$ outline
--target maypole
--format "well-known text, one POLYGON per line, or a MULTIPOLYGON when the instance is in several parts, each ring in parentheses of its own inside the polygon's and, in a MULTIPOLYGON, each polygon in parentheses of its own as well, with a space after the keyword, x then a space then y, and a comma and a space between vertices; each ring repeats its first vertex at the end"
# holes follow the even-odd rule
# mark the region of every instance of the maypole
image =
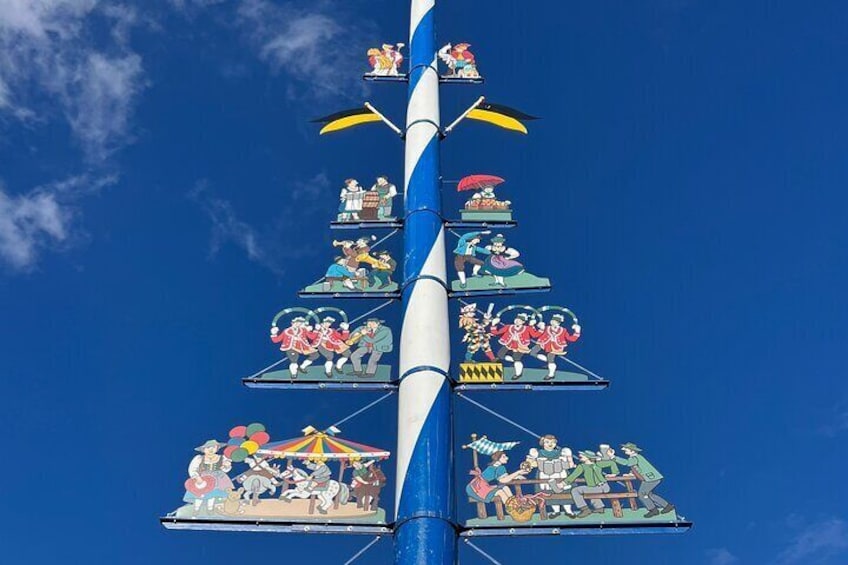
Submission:
POLYGON ((332 240, 333 258, 320 278, 297 293, 303 298, 331 300, 381 300, 380 305, 357 308, 288 306, 272 318, 268 336, 281 358, 243 380, 246 386, 271 389, 384 391, 383 395, 326 427, 305 426, 298 437, 276 442, 261 422, 232 426, 225 440, 209 439, 195 448, 184 479, 183 505, 160 519, 167 528, 377 536, 346 562, 351 564, 383 537, 392 537, 397 565, 443 565, 457 563, 457 541, 495 562, 472 538, 684 532, 692 526, 663 495, 665 477, 653 463, 654 449, 593 434, 576 450, 576 430, 557 430, 558 420, 539 433, 469 397, 476 392, 538 392, 604 390, 610 382, 571 359, 572 346, 583 341, 583 328, 573 310, 560 304, 495 303, 512 296, 549 292, 551 280, 531 273, 518 246, 502 232, 517 226, 512 201, 496 196, 505 178, 480 171, 455 181, 441 181, 439 144, 465 119, 527 135, 526 123, 537 118, 480 96, 444 129, 440 122, 440 83, 483 84, 470 43, 447 43, 437 50, 434 26, 436 0, 410 0, 409 55, 402 54, 403 42, 368 48, 369 82, 408 82, 407 116, 401 128, 370 102, 313 120, 321 125, 320 135, 382 122, 405 142, 403 215, 392 203, 400 191, 382 171, 368 190, 354 177, 343 180, 333 230, 392 230, 384 236, 367 233, 332 240), (392 456, 390 450, 352 440, 339 428, 398 392, 395 508, 393 520, 386 509, 384 462, 392 456), (454 483, 453 396, 532 437, 532 441, 474 433, 463 446, 469 479, 459 489, 454 483), (442 184, 455 184, 457 193, 470 194, 455 220, 442 216, 442 184), (465 352, 451 368, 448 298, 458 298, 461 306, 455 333, 465 352), (403 308, 400 340, 377 312, 399 301, 403 308), (403 230, 403 259, 384 244, 403 230), (399 368, 383 357, 399 350, 399 368), (445 230, 457 239, 446 249, 445 230), (455 503, 462 503, 459 513, 473 516, 458 520, 455 503), (447 250, 451 250, 451 280, 447 272, 447 250), (565 362, 581 372, 561 370, 565 362))
POLYGON ((434 26, 435 0, 412 0, 410 14, 410 50, 408 100, 405 141, 405 217, 403 312, 400 355, 400 381, 398 425, 395 550, 395 562, 399 564, 427 563, 432 564, 455 563, 456 535, 452 513, 452 438, 451 395, 448 373, 450 364, 445 251, 439 180, 439 150, 440 136, 439 83, 434 26))

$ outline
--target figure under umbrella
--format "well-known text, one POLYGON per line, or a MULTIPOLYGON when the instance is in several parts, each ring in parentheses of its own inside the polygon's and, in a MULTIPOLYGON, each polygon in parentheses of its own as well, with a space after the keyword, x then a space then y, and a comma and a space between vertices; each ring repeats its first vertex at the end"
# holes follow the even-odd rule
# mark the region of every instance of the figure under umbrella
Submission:
POLYGON ((512 216, 511 201, 498 199, 495 193, 495 188, 506 181, 502 178, 497 176, 484 174, 477 174, 467 176, 460 180, 457 186, 457 192, 474 191, 470 198, 466 201, 460 214, 463 221, 471 221, 492 223, 497 222, 512 222, 512 216))

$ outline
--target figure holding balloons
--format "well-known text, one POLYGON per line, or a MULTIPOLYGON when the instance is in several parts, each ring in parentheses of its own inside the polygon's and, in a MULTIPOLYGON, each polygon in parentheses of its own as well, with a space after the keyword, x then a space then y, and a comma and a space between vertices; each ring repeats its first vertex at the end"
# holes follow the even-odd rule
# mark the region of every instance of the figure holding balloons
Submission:
POLYGON ((193 457, 188 468, 189 477, 185 484, 186 492, 183 498, 184 501, 193 504, 193 512, 196 516, 201 510, 205 501, 207 513, 212 514, 215 509, 215 504, 226 499, 229 492, 233 490, 233 484, 227 474, 232 469, 231 460, 217 452, 226 445, 215 440, 211 439, 195 449, 200 453, 193 457))

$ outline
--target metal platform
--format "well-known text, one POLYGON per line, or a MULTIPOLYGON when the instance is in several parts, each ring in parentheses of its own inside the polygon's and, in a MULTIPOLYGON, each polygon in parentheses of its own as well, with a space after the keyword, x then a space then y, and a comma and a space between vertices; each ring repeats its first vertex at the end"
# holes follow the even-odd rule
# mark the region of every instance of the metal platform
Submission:
POLYGON ((371 73, 364 73, 362 77, 364 81, 375 82, 408 82, 408 74, 402 74, 391 76, 375 75, 371 73))
POLYGON ((605 380, 593 380, 582 382, 561 382, 527 383, 510 382, 496 383, 456 383, 453 390, 461 392, 500 391, 578 391, 603 390, 609 387, 609 381, 605 380))
POLYGON ((473 78, 464 78, 454 77, 440 76, 439 79, 440 84, 473 84, 477 85, 482 84, 486 81, 483 77, 473 78))
POLYGON ((506 537, 529 536, 564 536, 587 535, 678 534, 687 532, 694 524, 689 521, 679 520, 667 522, 617 523, 613 522, 594 524, 581 524, 577 522, 571 524, 555 526, 540 526, 536 525, 509 527, 481 527, 461 528, 459 535, 463 537, 506 537))
MULTIPOLYGON (((388 76, 376 75, 369 73, 364 73, 362 77, 364 81, 375 82, 382 82, 393 83, 400 82, 408 82, 408 74, 401 74, 393 76, 388 76)), ((464 78, 440 76, 438 81, 442 84, 473 84, 478 85, 482 84, 486 81, 483 77, 473 78, 464 78)))
POLYGON ((337 230, 379 229, 400 229, 404 226, 402 220, 397 219, 393 220, 368 220, 347 222, 339 221, 334 221, 330 222, 330 228, 337 230))
POLYGON ((549 292, 552 288, 549 286, 545 287, 537 287, 513 289, 509 288, 498 288, 474 290, 448 291, 449 298, 477 297, 480 296, 508 296, 522 294, 529 294, 549 292))
POLYGON ((286 380, 275 380, 255 378, 243 378, 241 383, 249 388, 264 389, 297 390, 295 389, 308 390, 335 390, 385 391, 392 390, 396 390, 399 386, 395 383, 371 383, 365 382, 361 383, 351 382, 302 382, 286 380))
POLYGON ((445 228, 466 229, 487 229, 491 228, 504 229, 512 228, 517 226, 517 221, 513 220, 507 221, 477 221, 455 220, 449 220, 445 222, 445 228))
POLYGON ((306 534, 355 534, 377 536, 392 535, 392 529, 390 525, 332 524, 293 522, 266 520, 258 521, 236 520, 193 519, 165 516, 160 518, 160 522, 166 529, 181 530, 263 532, 306 534))
POLYGON ((401 292, 334 292, 310 291, 302 290, 298 292, 298 296, 302 298, 349 298, 353 299, 358 298, 401 299, 401 292))

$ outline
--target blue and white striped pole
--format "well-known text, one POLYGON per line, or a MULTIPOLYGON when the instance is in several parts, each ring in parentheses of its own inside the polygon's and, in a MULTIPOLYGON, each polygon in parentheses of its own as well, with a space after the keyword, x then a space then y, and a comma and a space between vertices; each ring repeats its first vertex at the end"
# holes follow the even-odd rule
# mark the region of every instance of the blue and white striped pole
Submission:
POLYGON ((430 565, 453 564, 456 560, 456 532, 453 525, 453 482, 451 397, 448 375, 450 361, 444 232, 441 214, 439 170, 440 117, 439 106, 439 83, 434 26, 435 0, 411 0, 409 82, 405 153, 405 250, 403 300, 404 310, 400 347, 400 382, 398 426, 395 552, 395 563, 399 565, 430 565))

